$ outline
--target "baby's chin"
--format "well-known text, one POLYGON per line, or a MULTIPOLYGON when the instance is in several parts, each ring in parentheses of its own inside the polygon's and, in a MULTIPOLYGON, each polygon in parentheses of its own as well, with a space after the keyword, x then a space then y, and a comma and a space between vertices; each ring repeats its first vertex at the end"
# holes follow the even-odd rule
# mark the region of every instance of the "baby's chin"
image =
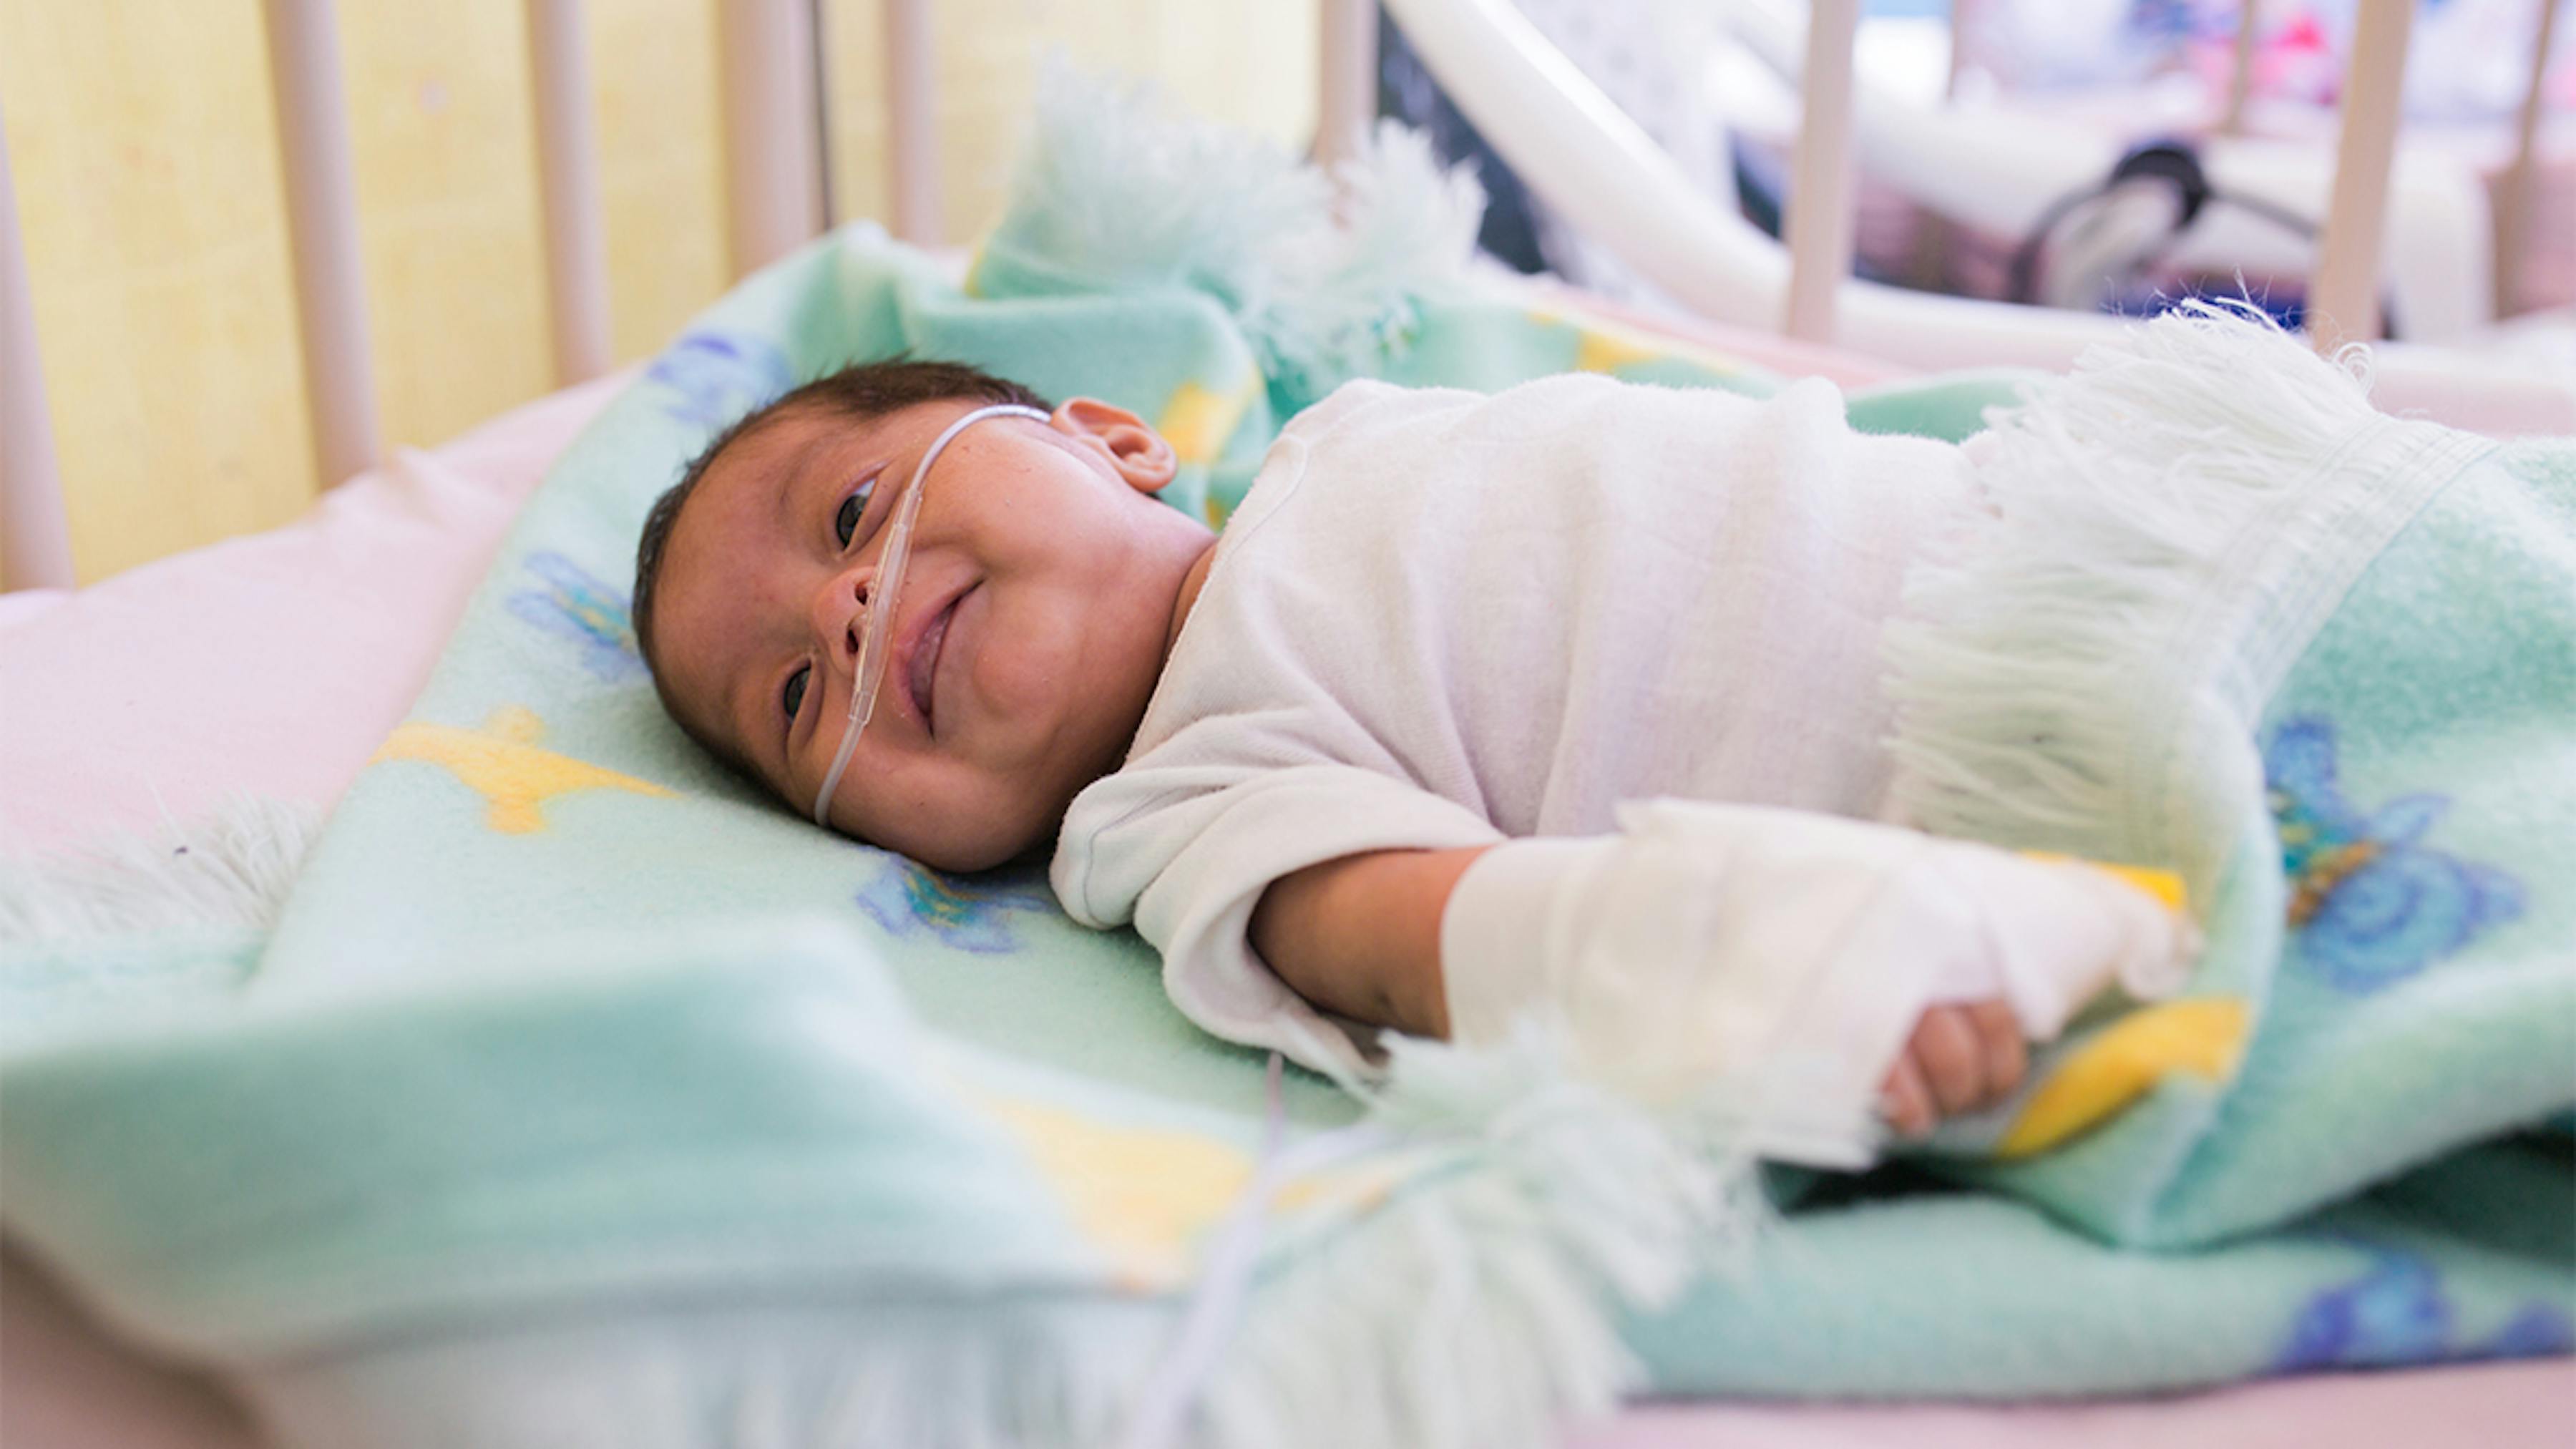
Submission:
POLYGON ((835 830, 863 843, 894 851, 941 872, 969 875, 1051 855, 1062 820, 1076 790, 1049 793, 1050 803, 1035 810, 1017 809, 1008 812, 1010 819, 993 819, 986 828, 963 832, 857 831, 835 830))
POLYGON ((949 874, 973 874, 1025 864, 1041 864, 1052 855, 1062 814, 1059 810, 1054 823, 1041 830, 1021 832, 972 843, 919 843, 914 849, 883 842, 862 841, 892 849, 925 866, 949 874))
POLYGON ((999 868, 1023 857, 1036 854, 1040 845, 1051 844, 1052 834, 1044 840, 1024 843, 1012 848, 1008 845, 959 849, 933 848, 915 852, 904 852, 920 863, 950 874, 971 874, 999 868))
POLYGON ((946 813, 944 828, 860 831, 858 837, 943 871, 971 874, 1051 854, 1063 819, 1076 795, 1122 765, 1151 693, 1152 671, 1119 687, 1102 682, 1117 673, 1095 657, 1067 664, 1024 702, 1015 702, 982 670, 975 675, 972 714, 961 708, 958 729, 942 748, 952 755, 936 786, 942 802, 921 809, 946 813), (1067 698, 1060 680, 1085 679, 1088 687, 1067 698), (960 829, 956 822, 969 815, 976 823, 960 829))

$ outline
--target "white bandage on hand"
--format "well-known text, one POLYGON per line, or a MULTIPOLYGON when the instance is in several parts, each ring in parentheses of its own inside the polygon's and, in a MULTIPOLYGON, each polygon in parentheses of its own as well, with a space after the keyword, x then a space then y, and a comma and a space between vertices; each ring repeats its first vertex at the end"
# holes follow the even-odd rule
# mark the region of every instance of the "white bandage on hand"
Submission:
POLYGON ((1823 1166, 1858 1166, 1870 1156, 1877 1088, 1927 1004, 1948 1000, 2005 999, 2030 1038, 2052 1038, 2078 1008, 2116 980, 2136 996, 2161 995, 2179 985, 2195 941, 2186 922, 2143 893, 2082 865, 2039 861, 1905 829, 1804 812, 1670 800, 1622 807, 1619 836, 1518 840, 1488 851, 1460 878, 1443 914, 1441 955, 1452 1036, 1466 1044, 1498 1040, 1527 1012, 1558 1022, 1584 1071, 1650 1101, 1727 1096, 1756 1153, 1823 1166))
POLYGON ((2146 892, 2103 870, 2072 860, 2024 857, 1967 842, 1943 840, 1923 869, 1966 906, 1984 926, 1984 949, 1948 956, 1932 981, 1927 1003, 2002 999, 2010 1005, 2027 1039, 2041 1042, 2055 1038, 2078 1011, 2114 982, 2138 1001, 2166 997, 2182 987, 2202 943, 2193 923, 2146 892))

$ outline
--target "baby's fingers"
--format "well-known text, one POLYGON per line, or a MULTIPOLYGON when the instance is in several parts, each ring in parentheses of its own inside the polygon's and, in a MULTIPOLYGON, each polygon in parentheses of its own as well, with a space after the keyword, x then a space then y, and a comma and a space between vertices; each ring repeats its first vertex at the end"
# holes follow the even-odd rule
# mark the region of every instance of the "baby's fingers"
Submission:
POLYGON ((1908 1055, 1918 1066, 1942 1115, 1952 1115, 1976 1109, 1987 1100, 1987 1059, 1979 1027, 1965 1008, 1943 1005, 1926 1010, 1912 1034, 1908 1055))
POLYGON ((2008 1002, 1992 1000, 1970 1004, 1966 1009, 1983 1049, 1985 1094, 1978 1107, 1994 1106, 2019 1088, 2027 1071, 2027 1049, 2018 1020, 2008 1002))
POLYGON ((1920 1137, 1930 1132, 1937 1119, 1930 1090, 1910 1048, 1900 1056, 1881 1089, 1881 1109, 1891 1128, 1901 1137, 1920 1137))

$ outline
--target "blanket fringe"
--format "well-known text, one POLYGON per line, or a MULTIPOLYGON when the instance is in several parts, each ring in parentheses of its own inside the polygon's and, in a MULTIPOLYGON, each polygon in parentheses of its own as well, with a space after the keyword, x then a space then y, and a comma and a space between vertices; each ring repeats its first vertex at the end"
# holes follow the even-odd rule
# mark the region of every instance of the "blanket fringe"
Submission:
POLYGON ((1359 1449, 1539 1449, 1559 1443, 1567 1422, 1605 1415, 1644 1378, 1614 1326, 1620 1310, 1648 1311, 1670 1302, 1698 1273, 1737 1261, 1771 1219, 1753 1162, 1668 1117, 1578 1078, 1562 1044, 1533 1029, 1506 1043, 1475 1049, 1399 1041, 1390 1084, 1374 1105, 1373 1122, 1451 1144, 1454 1162, 1396 1196, 1275 1280, 1255 1300, 1228 1366, 1205 1398, 1200 1443, 1210 1449, 1284 1449, 1322 1442, 1359 1449))
MULTIPOLYGON (((2354 347, 2326 361, 2248 305, 2191 303, 2082 354, 2068 378, 2039 385, 2021 407, 1989 413, 1993 433, 1968 445, 1992 516, 1974 523, 1951 554, 1919 565, 1884 650, 1897 712, 1895 805, 1907 821, 1938 832, 2101 859, 2182 867, 2196 890, 2208 888, 2216 867, 2167 787, 2186 725, 2175 712, 2218 700, 2240 737, 2260 704, 2258 687, 2222 667, 2247 601, 2277 589, 2300 564, 2298 549, 2274 549, 2256 565, 2247 541, 2277 537, 2332 459, 2381 418, 2368 406, 2367 352, 2354 347)), ((2236 793, 2245 764, 2199 759, 2236 793)))
POLYGON ((20 946, 177 929, 234 928, 265 932, 274 922, 307 851, 319 832, 322 814, 311 805, 243 795, 231 796, 210 815, 184 826, 172 822, 157 834, 122 833, 83 853, 0 862, 0 946, 20 946))

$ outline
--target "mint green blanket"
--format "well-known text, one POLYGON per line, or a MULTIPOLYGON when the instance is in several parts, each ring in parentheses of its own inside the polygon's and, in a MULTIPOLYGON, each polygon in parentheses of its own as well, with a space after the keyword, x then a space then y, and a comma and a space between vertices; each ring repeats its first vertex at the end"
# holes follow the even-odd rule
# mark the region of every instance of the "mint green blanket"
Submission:
MULTIPOLYGON (((2179 869, 2192 883, 2213 948, 2184 1001, 2098 1014, 2038 1061, 2023 1096, 1906 1163, 1860 1181, 1773 1176, 1779 1220, 1759 1227, 1722 1143, 1564 1081, 1539 1046, 1486 1057, 1417 1049, 1374 1110, 1292 1072, 1269 1142, 1262 1059, 1197 1035, 1162 999, 1148 948, 1070 925, 1034 870, 958 879, 814 830, 705 760, 661 716, 635 653, 622 587, 643 509, 716 427, 800 376, 897 349, 984 364, 1052 395, 1099 395, 1159 422, 1185 462, 1173 502, 1221 520, 1281 421, 1351 371, 1486 388, 1569 367, 1762 391, 1763 375, 1446 279, 1208 267, 1205 236, 1170 243, 1192 265, 1105 267, 1052 188, 1083 154, 1052 141, 963 289, 871 228, 848 229, 748 280, 689 329, 557 464, 502 550, 419 703, 339 807, 274 928, 14 943, 7 951, 0 1215, 121 1328, 183 1357, 250 1370, 364 1361, 548 1321, 714 1301, 829 1307, 887 1327, 964 1322, 983 1391, 878 1373, 867 1392, 933 1440, 996 1433, 1086 1442, 1168 1421, 1205 1442, 1525 1443, 1622 1392, 2019 1396, 2175 1387, 2330 1366, 2569 1351, 2576 1273, 2567 1110, 2576 1097, 2576 541, 2576 446, 2532 442, 2504 452, 2422 425, 2321 423, 2338 441, 2215 506, 2217 536, 2128 521, 2228 573, 2181 600, 2106 592, 2089 564, 2033 583, 2131 622, 2117 647, 2168 662, 2129 692, 2045 688, 2011 660, 2062 657, 1926 587, 1927 640, 1901 665, 1918 813, 1936 827, 2179 869), (1282 276, 1329 291, 1341 313, 1282 319, 1282 276), (2244 543, 2306 529, 2328 541, 2258 568, 2244 543)), ((1968 377, 1854 399, 1862 424, 1961 437, 2007 383, 1968 377)), ((2000 553, 1956 566, 1977 588, 2030 567, 2000 553)), ((1390 164, 1380 186, 1435 181, 1390 164)))

